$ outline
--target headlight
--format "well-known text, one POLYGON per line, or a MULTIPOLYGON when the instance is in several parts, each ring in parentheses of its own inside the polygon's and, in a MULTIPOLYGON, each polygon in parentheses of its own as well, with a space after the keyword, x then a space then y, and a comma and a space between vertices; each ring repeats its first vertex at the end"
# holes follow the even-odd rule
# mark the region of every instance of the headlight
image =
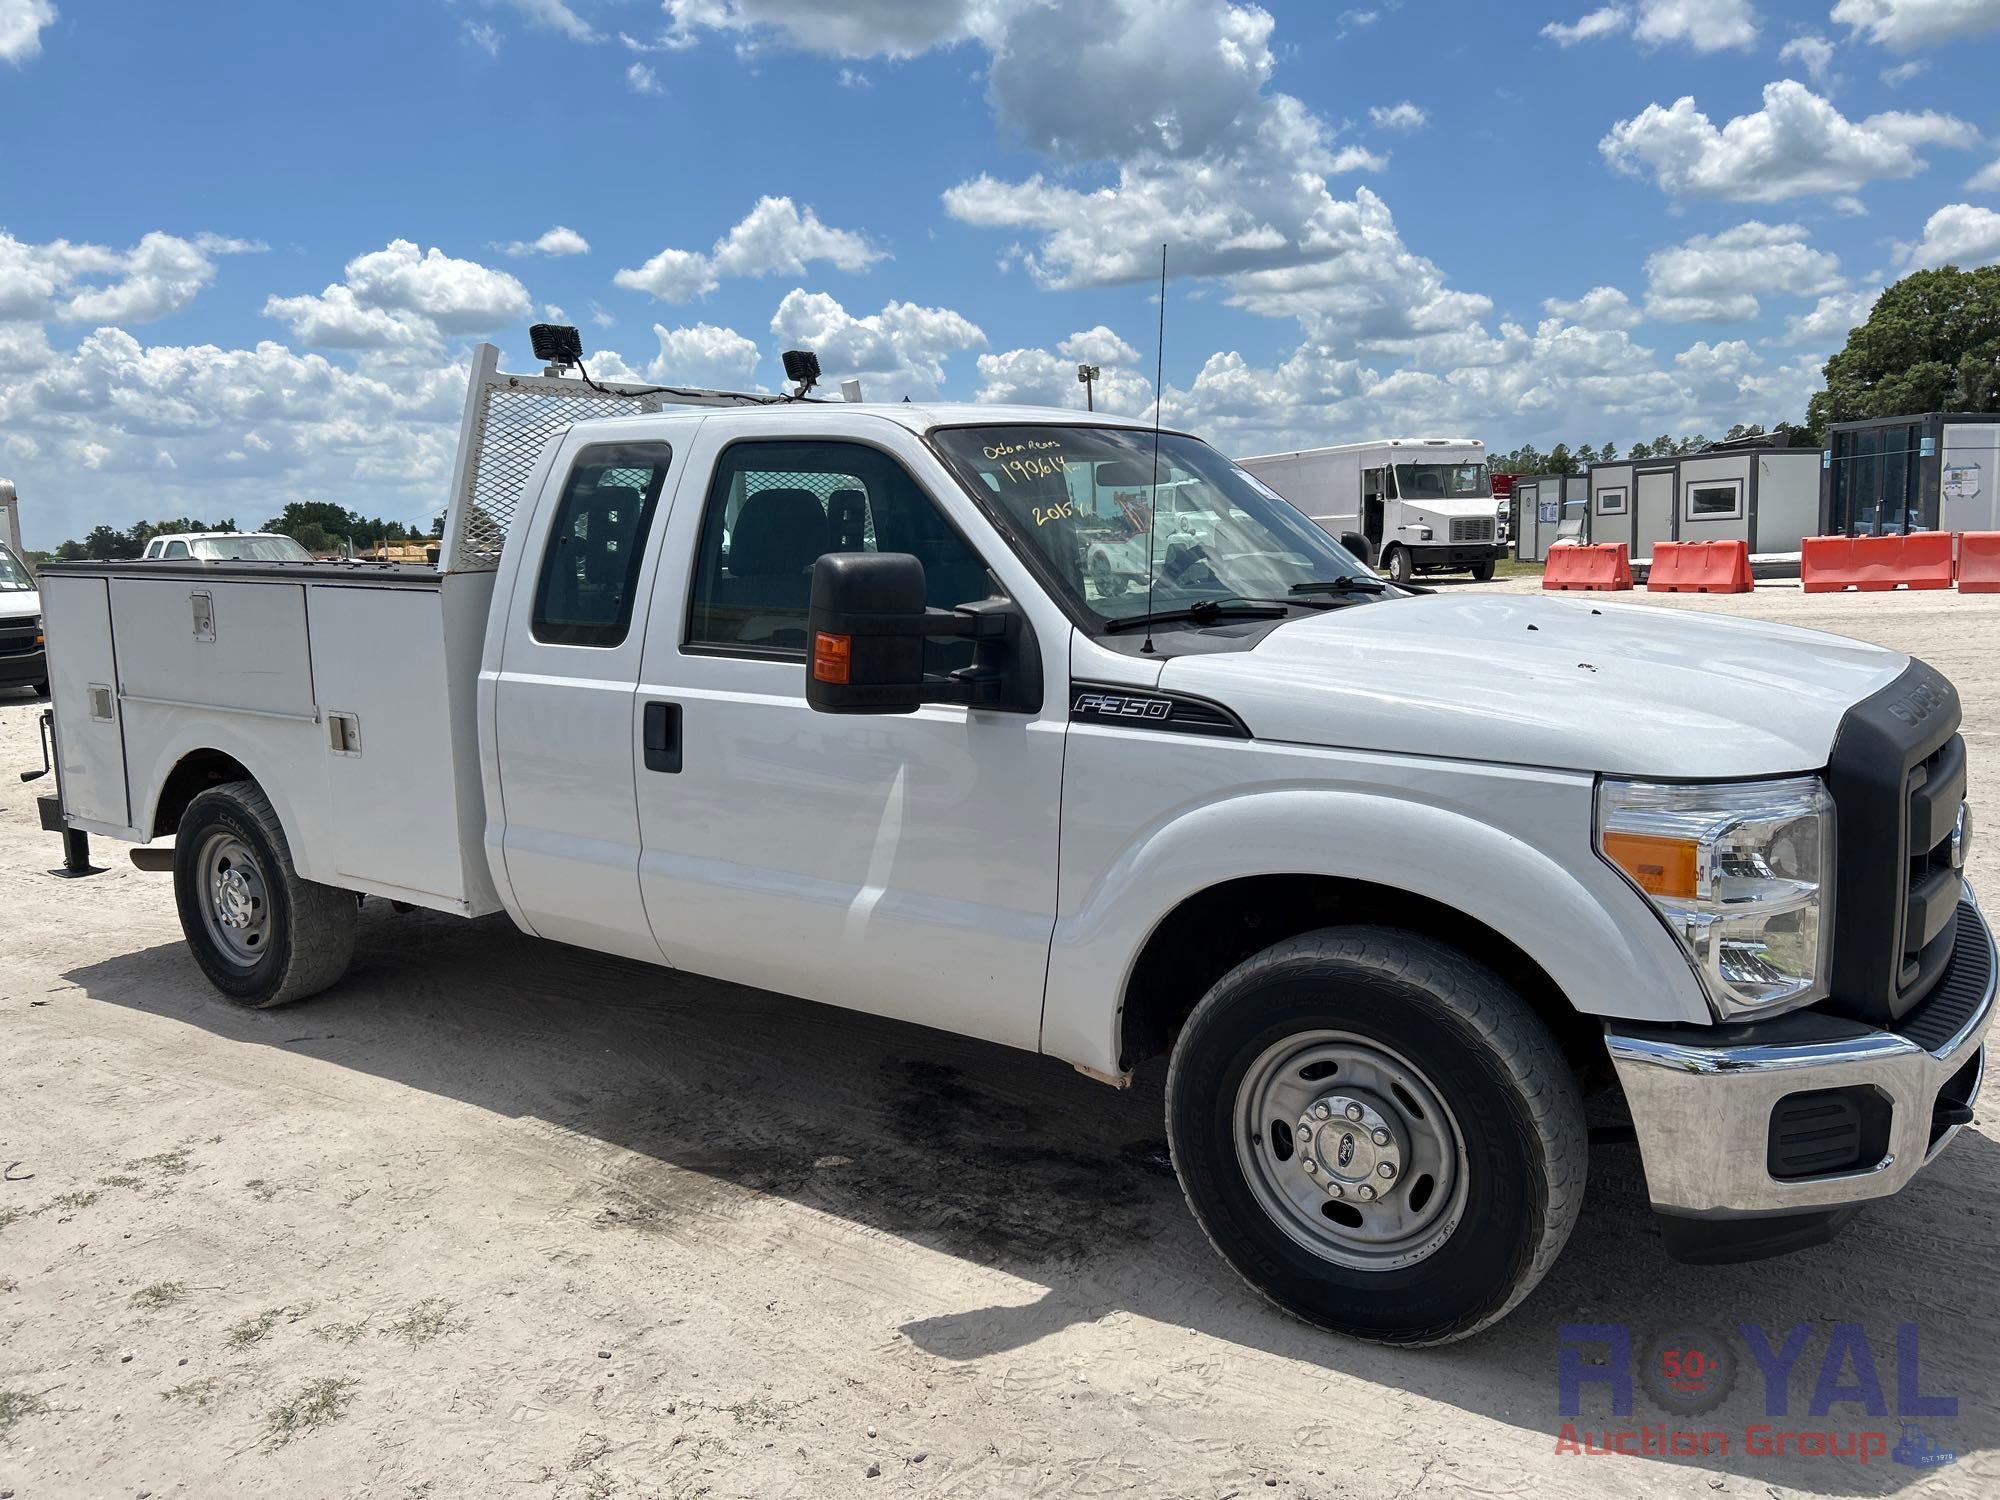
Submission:
POLYGON ((1689 955, 1718 1014, 1725 1019, 1795 1008, 1825 998, 1831 944, 1833 803, 1820 779, 1807 777, 1765 782, 1679 785, 1605 779, 1598 789, 1596 834, 1598 850, 1654 904, 1689 955))

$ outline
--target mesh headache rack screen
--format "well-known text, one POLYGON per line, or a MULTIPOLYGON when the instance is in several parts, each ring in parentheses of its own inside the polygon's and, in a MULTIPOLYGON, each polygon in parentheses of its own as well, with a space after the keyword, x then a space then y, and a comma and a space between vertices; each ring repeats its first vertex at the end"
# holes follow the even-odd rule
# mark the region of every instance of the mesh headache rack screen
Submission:
POLYGON ((497 567, 504 542, 528 480, 548 440, 580 420, 660 411, 670 405, 737 406, 765 398, 726 392, 691 391, 657 392, 649 388, 597 381, 598 390, 578 378, 506 374, 499 370, 499 350, 489 343, 475 349, 448 510, 441 568, 448 572, 490 571, 497 567))

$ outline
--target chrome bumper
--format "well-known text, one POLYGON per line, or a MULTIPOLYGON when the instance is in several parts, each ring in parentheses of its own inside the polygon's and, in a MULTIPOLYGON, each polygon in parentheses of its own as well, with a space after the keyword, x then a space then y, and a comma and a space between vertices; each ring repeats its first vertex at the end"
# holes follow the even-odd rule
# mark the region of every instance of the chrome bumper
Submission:
POLYGON ((1979 951, 1966 952, 1968 937, 1984 945, 1984 980, 1966 1021, 1929 1049, 1896 1031, 1858 1029, 1836 1039, 1743 1041, 1707 1045, 1685 1028, 1672 1040, 1606 1028, 1609 1050, 1633 1117, 1653 1206, 1665 1213, 1703 1217, 1805 1213, 1855 1204, 1896 1193, 1949 1142, 1960 1126, 1952 1125, 1931 1141, 1938 1094, 1971 1064, 1971 1088, 1955 1087, 1952 1098, 1970 1106, 1984 1075, 1983 1043, 1993 1018, 1997 971, 1993 933, 1967 890, 1960 917, 1969 916, 1951 966, 1979 963, 1979 951), (1886 1155, 1866 1169, 1804 1180, 1777 1180, 1767 1170, 1767 1143, 1773 1109, 1789 1094, 1857 1086, 1872 1086, 1892 1107, 1886 1155))

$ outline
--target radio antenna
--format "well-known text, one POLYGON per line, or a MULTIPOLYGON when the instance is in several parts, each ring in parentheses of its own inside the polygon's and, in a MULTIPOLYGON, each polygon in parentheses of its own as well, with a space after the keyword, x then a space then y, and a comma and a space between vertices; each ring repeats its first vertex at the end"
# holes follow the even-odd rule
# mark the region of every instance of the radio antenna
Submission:
POLYGON ((1154 651, 1151 617, 1154 607, 1154 585, 1157 526, 1157 495, 1159 479, 1159 460, 1165 312, 1167 281, 1167 243, 1162 244, 1158 330, 1156 353, 1155 408, 1153 430, 1152 478, 1149 501, 1147 595, 1147 632, 1142 651, 1151 655, 1154 651))

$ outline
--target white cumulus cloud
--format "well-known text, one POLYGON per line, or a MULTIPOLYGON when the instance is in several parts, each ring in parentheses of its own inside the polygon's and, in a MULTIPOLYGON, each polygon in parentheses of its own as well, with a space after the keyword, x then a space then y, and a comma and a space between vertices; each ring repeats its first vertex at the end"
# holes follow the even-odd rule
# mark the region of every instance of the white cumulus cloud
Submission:
POLYGON ((700 323, 692 326, 669 329, 656 323, 653 328, 660 351, 647 368, 647 377, 656 383, 741 390, 753 384, 760 355, 756 342, 730 328, 700 323))
POLYGON ((664 302, 687 302, 716 289, 724 277, 755 277, 773 274, 803 275, 809 262, 828 262, 844 272, 860 272, 886 256, 860 233, 824 225, 810 205, 801 211, 790 197, 764 197, 706 253, 668 247, 635 268, 620 269, 612 279, 623 288, 645 292, 664 302))
POLYGON ((935 396, 944 381, 947 356, 986 344, 982 329, 952 310, 891 301, 878 313, 856 318, 830 295, 795 289, 784 296, 769 325, 785 347, 809 348, 818 355, 828 385, 858 376, 871 400, 927 399, 935 396))
POLYGON ((1894 50, 1905 51, 1977 36, 2000 28, 2000 4, 1992 0, 1838 0, 1831 12, 1831 19, 1871 42, 1894 50))
POLYGON ((1834 55, 1834 45, 1823 37, 1811 32, 1791 38, 1781 47, 1778 55, 1781 62, 1795 61, 1801 65, 1814 82, 1824 82, 1829 73, 1834 55))
POLYGON ((590 247, 586 238, 577 231, 557 224, 532 241, 512 241, 494 246, 502 253, 514 258, 534 256, 561 257, 589 254, 590 247))
POLYGON ((1939 208, 1926 222, 1920 243, 1902 248, 1904 269, 1912 270, 1952 264, 1968 269, 2000 262, 2000 212, 1960 202, 1939 208))
POLYGON ((186 308, 216 274, 215 257, 264 250, 261 243, 205 234, 191 240, 156 230, 125 250, 59 239, 45 244, 31 244, 0 230, 0 320, 143 324, 186 308))
POLYGON ((1427 122, 1428 116, 1425 110, 1413 102, 1405 100, 1389 107, 1376 106, 1369 109, 1370 121, 1379 129, 1409 131, 1419 129, 1427 122))
POLYGON ((1943 113, 1886 112, 1853 122, 1800 82, 1787 79, 1765 85, 1761 110, 1731 119, 1719 129, 1688 95, 1668 107, 1653 103, 1635 117, 1617 122, 1598 147, 1611 167, 1634 176, 1649 176, 1671 196, 1768 203, 1805 195, 1849 193, 1866 182, 1911 177, 1926 167, 1916 148, 1926 145, 1969 146, 1979 133, 1968 123, 1943 113))
POLYGON ((58 13, 51 0, 0 0, 0 59, 17 66, 37 56, 41 50, 41 33, 57 19, 58 13))
POLYGON ((432 348, 445 335, 487 332, 531 314, 533 304, 524 285, 513 276, 469 260, 453 258, 434 246, 426 252, 411 241, 396 239, 382 249, 357 256, 346 264, 343 282, 331 284, 321 294, 268 297, 263 315, 284 322, 298 340, 317 347, 413 351, 432 348))
POLYGON ((1543 311, 1553 317, 1592 330, 1630 329, 1641 320, 1640 313, 1623 291, 1613 287, 1600 285, 1574 300, 1551 298, 1542 302, 1543 311))
POLYGON ((1809 246, 1803 226, 1749 221, 1714 235, 1694 235, 1682 244, 1655 252, 1645 262, 1648 277, 1647 316, 1662 321, 1737 321, 1756 317, 1760 309, 1758 294, 1775 293, 1812 297, 1843 286, 1836 256, 1809 246))

